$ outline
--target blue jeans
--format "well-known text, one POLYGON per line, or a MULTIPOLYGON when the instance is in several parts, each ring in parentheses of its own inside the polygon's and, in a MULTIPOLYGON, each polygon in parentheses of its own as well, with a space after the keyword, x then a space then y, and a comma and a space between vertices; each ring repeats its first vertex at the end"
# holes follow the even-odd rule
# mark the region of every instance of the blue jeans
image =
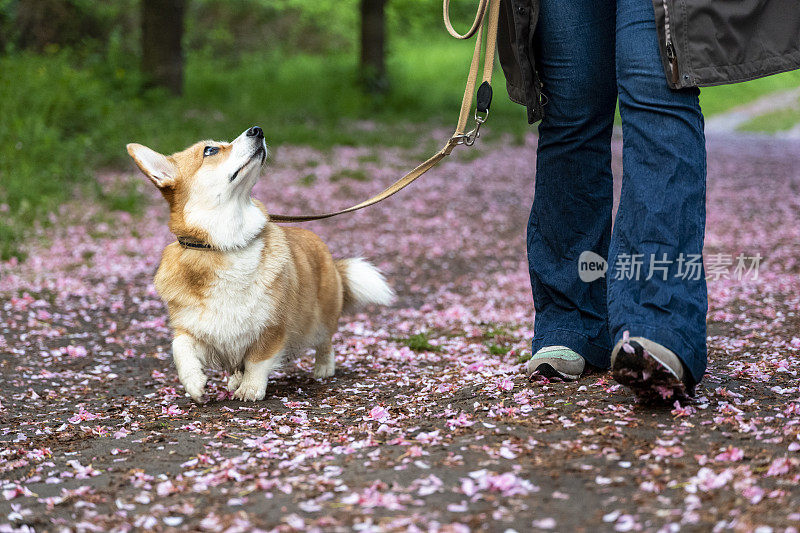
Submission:
POLYGON ((707 290, 701 258, 704 237, 706 156, 698 89, 675 91, 668 88, 659 53, 651 0, 542 0, 536 35, 537 67, 547 101, 544 118, 540 124, 534 200, 528 226, 528 260, 536 313, 533 351, 547 345, 564 345, 580 353, 592 366, 608 368, 611 349, 626 331, 662 344, 678 355, 697 383, 702 378, 707 362, 706 337, 707 290), (612 205, 611 136, 618 97, 623 133, 623 170, 621 199, 612 233, 612 205), (588 250, 607 260, 607 275, 586 283, 578 275, 579 255, 588 250), (690 262, 696 267, 687 275, 690 262))

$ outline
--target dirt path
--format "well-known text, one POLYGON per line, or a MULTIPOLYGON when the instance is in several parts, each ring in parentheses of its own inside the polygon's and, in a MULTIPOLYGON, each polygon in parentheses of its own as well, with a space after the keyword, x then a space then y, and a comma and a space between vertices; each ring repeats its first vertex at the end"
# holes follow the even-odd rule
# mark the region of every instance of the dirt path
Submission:
MULTIPOLYGON (((768 94, 752 102, 737 107, 733 109, 706 119, 705 128, 706 135, 713 136, 729 134, 736 134, 739 128, 757 117, 771 113, 787 110, 793 110, 800 106, 800 87, 789 90, 768 94)), ((800 140, 800 123, 785 131, 778 132, 776 136, 782 139, 800 140)))
MULTIPOLYGON (((800 143, 712 137, 709 144, 708 258, 715 254, 763 255, 758 278, 710 280, 710 366, 696 406, 641 407, 605 374, 592 374, 573 384, 527 381, 519 358, 529 352, 532 316, 524 249, 524 227, 532 194, 533 144, 500 148, 475 161, 450 161, 380 208, 313 226, 339 256, 365 255, 383 267, 402 297, 396 307, 346 319, 337 341, 337 376, 322 382, 310 378, 311 358, 287 364, 269 385, 266 401, 247 405, 229 399, 220 374, 211 377, 207 404, 196 406, 185 397, 171 365, 165 312, 150 283, 161 246, 170 241, 159 202, 138 222, 85 205, 63 216, 73 220, 21 265, 3 264, 0 280, 0 532, 27 525, 38 530, 202 530, 206 531, 295 530, 589 531, 710 530, 797 531, 800 516, 800 143)), ((344 204, 373 192, 375 185, 344 177, 343 169, 360 168, 384 184, 413 156, 342 148, 326 156, 303 148, 283 148, 257 193, 272 209, 286 211, 344 204)), ((619 144, 615 144, 615 173, 620 167, 619 144)))

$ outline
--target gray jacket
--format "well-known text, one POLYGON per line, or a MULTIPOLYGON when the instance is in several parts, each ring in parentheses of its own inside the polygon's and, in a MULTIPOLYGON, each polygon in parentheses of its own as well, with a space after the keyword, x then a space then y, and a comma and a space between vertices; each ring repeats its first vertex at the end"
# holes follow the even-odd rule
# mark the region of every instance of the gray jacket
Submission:
MULTIPOLYGON (((652 0, 666 82, 673 89, 734 83, 800 68, 800 0, 652 0)), ((540 8, 539 0, 501 0, 498 40, 498 53, 506 79, 509 96, 513 101, 527 106, 529 123, 542 119, 543 111, 540 82, 536 69, 533 39, 540 8)))

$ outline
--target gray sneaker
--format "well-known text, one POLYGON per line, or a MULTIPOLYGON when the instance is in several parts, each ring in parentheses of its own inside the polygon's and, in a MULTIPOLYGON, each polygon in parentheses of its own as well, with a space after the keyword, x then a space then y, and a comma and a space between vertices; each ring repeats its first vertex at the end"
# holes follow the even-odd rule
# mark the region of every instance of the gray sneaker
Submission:
POLYGON ((569 381, 573 381, 579 378, 585 367, 585 360, 576 352, 564 346, 548 346, 542 348, 535 353, 527 363, 527 370, 529 374, 536 372, 548 378, 558 378, 569 381))
POLYGON ((627 331, 617 344, 612 351, 611 361, 612 375, 617 382, 630 388, 642 402, 672 402, 676 400, 687 401, 694 395, 694 387, 690 376, 676 354, 662 345, 643 337, 630 337, 627 331))

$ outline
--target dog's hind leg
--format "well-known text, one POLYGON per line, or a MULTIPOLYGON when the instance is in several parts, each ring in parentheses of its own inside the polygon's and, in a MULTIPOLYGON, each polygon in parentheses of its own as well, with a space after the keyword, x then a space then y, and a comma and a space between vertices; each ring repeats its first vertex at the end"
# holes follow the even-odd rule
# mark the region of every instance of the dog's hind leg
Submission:
POLYGON ((177 370, 179 378, 186 391, 196 403, 201 403, 205 385, 208 377, 204 374, 203 367, 206 359, 207 347, 188 334, 182 333, 175 337, 172 344, 173 350, 173 360, 177 370))
POLYGON ((327 341, 316 347, 314 377, 318 379, 330 377, 334 375, 335 371, 335 355, 330 340, 327 341))

